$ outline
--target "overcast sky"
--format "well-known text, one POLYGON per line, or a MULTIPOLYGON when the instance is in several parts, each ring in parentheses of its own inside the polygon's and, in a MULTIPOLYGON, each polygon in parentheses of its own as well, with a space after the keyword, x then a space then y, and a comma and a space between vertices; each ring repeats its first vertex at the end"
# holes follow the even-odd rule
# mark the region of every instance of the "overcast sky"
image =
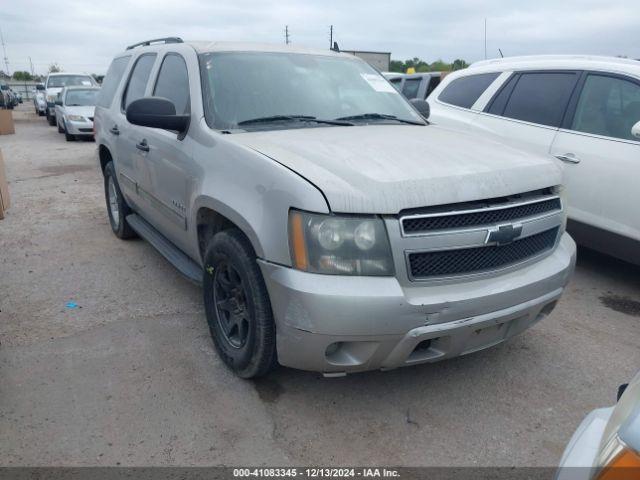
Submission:
MULTIPOLYGON (((329 46, 329 25, 334 24, 334 38, 342 49, 390 51, 394 60, 418 57, 431 61, 441 58, 448 61, 458 58, 473 61, 484 58, 484 19, 487 18, 487 48, 489 57, 497 56, 500 47, 505 56, 544 53, 580 53, 627 56, 640 59, 640 6, 637 0, 543 0, 529 1, 507 0, 445 0, 433 1, 411 0, 298 0, 225 0, 221 1, 179 0, 96 1, 92 0, 0 0, 0 28, 4 36, 10 71, 29 70, 30 56, 36 73, 46 73, 48 65, 55 61, 65 70, 104 73, 113 55, 129 44, 155 37, 176 35, 189 40, 233 40, 284 43, 284 26, 289 25, 292 44, 323 48, 329 46)), ((0 69, 6 70, 3 60, 0 69)))

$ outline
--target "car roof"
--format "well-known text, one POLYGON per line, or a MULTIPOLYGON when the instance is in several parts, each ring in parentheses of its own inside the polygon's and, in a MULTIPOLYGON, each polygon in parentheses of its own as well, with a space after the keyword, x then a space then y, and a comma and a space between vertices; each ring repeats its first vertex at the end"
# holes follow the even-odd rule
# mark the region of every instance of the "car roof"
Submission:
POLYGON ((256 52, 279 53, 291 53, 340 57, 360 60, 356 56, 327 49, 316 49, 284 44, 277 44, 246 42, 214 41, 186 41, 182 42, 159 43, 157 44, 134 46, 126 50, 117 56, 128 54, 138 51, 153 51, 176 50, 181 48, 185 45, 194 49, 198 54, 202 53, 219 52, 256 52))
POLYGON ((506 71, 520 69, 565 69, 586 70, 590 69, 595 70, 614 70, 633 74, 640 75, 640 61, 636 60, 616 57, 585 55, 535 55, 533 56, 521 56, 491 59, 475 62, 467 69, 469 72, 482 70, 485 71, 506 71))
POLYGON ((82 72, 52 72, 48 74, 48 77, 59 76, 91 76, 91 74, 82 72))

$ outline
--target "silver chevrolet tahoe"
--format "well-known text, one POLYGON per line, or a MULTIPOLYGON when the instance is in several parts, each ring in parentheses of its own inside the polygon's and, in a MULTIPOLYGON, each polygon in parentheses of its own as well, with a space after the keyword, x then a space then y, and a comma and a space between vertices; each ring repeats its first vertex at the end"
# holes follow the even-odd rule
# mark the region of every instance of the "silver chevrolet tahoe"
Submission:
POLYGON ((285 46, 232 43, 187 43, 174 37, 137 43, 115 57, 104 80, 95 113, 96 140, 111 228, 118 238, 143 237, 184 274, 203 286, 206 317, 217 351, 228 366, 242 378, 264 375, 276 364, 320 372, 328 376, 432 362, 481 350, 513 337, 552 312, 574 269, 576 246, 566 232, 560 169, 550 160, 477 137, 427 124, 423 104, 411 105, 374 68, 350 54, 285 46))

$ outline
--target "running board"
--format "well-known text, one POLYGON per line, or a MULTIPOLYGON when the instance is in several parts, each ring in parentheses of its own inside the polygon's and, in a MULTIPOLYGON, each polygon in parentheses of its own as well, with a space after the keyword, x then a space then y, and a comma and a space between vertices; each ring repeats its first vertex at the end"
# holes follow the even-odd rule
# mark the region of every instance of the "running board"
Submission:
POLYGON ((166 259, 188 279, 194 283, 201 286, 202 282, 203 272, 200 266, 185 254, 169 240, 143 218, 136 214, 131 214, 126 217, 127 223, 137 234, 148 242, 166 259))

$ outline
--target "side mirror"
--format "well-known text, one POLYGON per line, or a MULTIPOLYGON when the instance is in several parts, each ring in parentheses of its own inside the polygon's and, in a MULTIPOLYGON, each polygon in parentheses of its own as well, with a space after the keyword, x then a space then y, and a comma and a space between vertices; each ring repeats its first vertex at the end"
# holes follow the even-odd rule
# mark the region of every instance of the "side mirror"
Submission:
POLYGON ((640 140, 640 121, 638 121, 638 122, 634 124, 631 130, 631 132, 632 136, 640 140))
POLYGON ((62 106, 63 104, 64 103, 60 100, 56 100, 55 103, 55 105, 62 106))
POLYGON ((430 113, 430 107, 428 102, 422 99, 415 98, 410 100, 410 103, 426 121, 429 117, 430 113))
POLYGON ((126 118, 131 124, 180 132, 184 132, 188 129, 190 115, 177 115, 175 105, 168 99, 160 97, 146 97, 134 101, 126 108, 126 118))

